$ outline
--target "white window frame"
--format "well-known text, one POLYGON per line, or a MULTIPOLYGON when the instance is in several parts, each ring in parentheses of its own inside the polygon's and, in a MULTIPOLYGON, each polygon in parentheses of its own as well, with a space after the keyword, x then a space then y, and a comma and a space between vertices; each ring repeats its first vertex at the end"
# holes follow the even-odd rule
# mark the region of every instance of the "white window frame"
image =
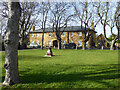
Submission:
POLYGON ((37 41, 36 44, 39 45, 39 41, 37 41))
POLYGON ((65 37, 65 32, 62 33, 63 37, 65 37))
POLYGON ((82 46, 82 41, 78 41, 78 46, 82 46))
POLYGON ((34 44, 34 41, 32 41, 31 44, 34 44))
POLYGON ((48 37, 51 37, 51 33, 47 34, 50 36, 48 37))
POLYGON ((65 44, 65 40, 64 41, 63 39, 62 44, 65 44))
POLYGON ((37 33, 36 36, 39 37, 39 33, 37 33))
POLYGON ((34 37, 34 34, 32 34, 32 37, 34 37))
POLYGON ((49 39, 48 44, 50 47, 51 45, 51 41, 49 39))
POLYGON ((79 32, 79 36, 82 36, 82 32, 79 32))
POLYGON ((71 43, 74 43, 72 40, 71 43))
POLYGON ((71 37, 73 37, 73 32, 71 32, 71 37))

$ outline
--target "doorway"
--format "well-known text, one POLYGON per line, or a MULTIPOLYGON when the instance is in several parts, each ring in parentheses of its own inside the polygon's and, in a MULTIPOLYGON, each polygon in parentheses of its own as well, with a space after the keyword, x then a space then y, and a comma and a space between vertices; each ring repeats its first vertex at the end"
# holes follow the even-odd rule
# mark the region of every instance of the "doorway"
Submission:
POLYGON ((53 42, 53 46, 58 47, 58 45, 57 40, 54 40, 53 42))

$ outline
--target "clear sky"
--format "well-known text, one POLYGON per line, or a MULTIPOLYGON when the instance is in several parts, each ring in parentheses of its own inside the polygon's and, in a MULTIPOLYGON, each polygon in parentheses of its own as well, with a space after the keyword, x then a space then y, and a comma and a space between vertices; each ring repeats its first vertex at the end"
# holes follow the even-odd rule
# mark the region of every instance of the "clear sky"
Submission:
MULTIPOLYGON (((103 28, 101 24, 98 24, 96 28, 94 29, 96 30, 98 35, 102 33, 103 35, 103 28)), ((107 36, 108 38, 111 34, 110 29, 107 25, 106 29, 107 33, 106 31, 107 34, 107 36)), ((116 26, 113 31, 115 35, 116 33, 117 35, 117 31, 116 26)))

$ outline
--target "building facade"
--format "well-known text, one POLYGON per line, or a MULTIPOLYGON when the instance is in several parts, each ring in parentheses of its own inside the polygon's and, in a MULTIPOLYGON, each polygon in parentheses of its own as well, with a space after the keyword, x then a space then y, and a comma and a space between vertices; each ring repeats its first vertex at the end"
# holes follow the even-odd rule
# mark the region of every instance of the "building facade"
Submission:
MULTIPOLYGON (((59 32, 61 33, 61 42, 62 46, 64 44, 71 43, 75 43, 77 47, 82 47, 83 45, 83 40, 85 33, 84 35, 85 31, 88 35, 88 29, 86 30, 82 28, 82 30, 80 26, 69 26, 71 27, 67 27, 64 31, 59 32)), ((56 33, 51 29, 53 28, 46 28, 44 35, 44 39, 43 46, 46 47, 50 47, 48 46, 55 47, 53 46, 57 47, 57 42, 56 33)), ((31 30, 29 37, 30 35, 30 44, 36 44, 40 46, 41 46, 42 42, 42 40, 43 30, 41 29, 35 30, 34 26, 33 28, 32 26, 32 32, 31 30)), ((92 33, 94 37, 91 37, 95 39, 96 37, 95 36, 96 32, 95 31, 90 29, 89 32, 90 33, 92 33)), ((90 47, 90 43, 91 41, 90 39, 86 42, 86 46, 89 47, 90 47)))

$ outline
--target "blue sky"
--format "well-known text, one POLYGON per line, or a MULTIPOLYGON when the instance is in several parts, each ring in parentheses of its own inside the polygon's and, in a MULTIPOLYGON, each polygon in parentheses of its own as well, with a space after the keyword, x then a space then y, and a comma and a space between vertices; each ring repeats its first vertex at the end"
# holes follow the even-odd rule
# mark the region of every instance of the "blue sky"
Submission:
MULTIPOLYGON (((94 29, 96 30, 98 35, 100 35, 102 33, 103 35, 103 28, 101 24, 98 24, 96 28, 94 29)), ((106 27, 107 36, 108 38, 111 34, 110 29, 109 27, 106 27)), ((113 31, 116 35, 117 33, 117 29, 115 27, 113 31)))

